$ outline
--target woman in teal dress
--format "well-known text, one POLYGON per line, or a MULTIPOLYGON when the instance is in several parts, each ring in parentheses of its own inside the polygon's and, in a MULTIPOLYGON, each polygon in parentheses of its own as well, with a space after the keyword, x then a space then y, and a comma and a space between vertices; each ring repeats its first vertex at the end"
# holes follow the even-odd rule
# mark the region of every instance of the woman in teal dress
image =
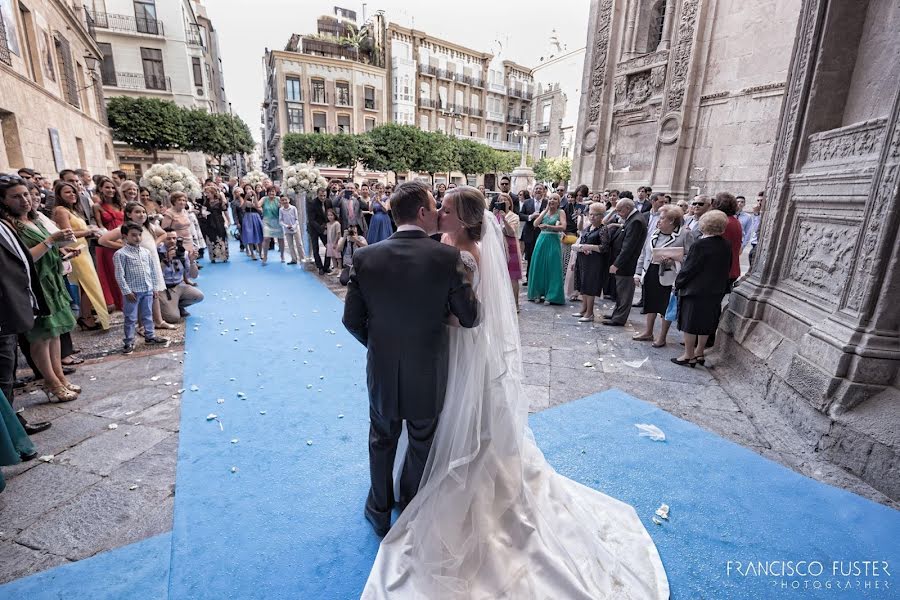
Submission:
POLYGON ((82 389, 65 378, 61 361, 59 335, 73 331, 76 323, 70 304, 71 300, 63 273, 63 260, 80 254, 80 249, 64 247, 76 240, 71 229, 65 229, 51 234, 37 219, 37 214, 32 207, 30 200, 26 199, 22 204, 11 207, 8 217, 22 242, 30 251, 44 296, 49 310, 48 314, 36 317, 33 328, 25 334, 33 359, 44 378, 44 390, 50 402, 63 402, 75 400, 82 389))
MULTIPOLYGON (((0 390, 0 465, 7 466, 18 464, 24 460, 32 460, 38 455, 33 445, 4 394, 0 390)), ((0 475, 0 493, 5 487, 5 482, 1 472, 0 475)))
POLYGON ((565 305, 565 300, 562 271, 561 234, 566 229, 566 214, 559 209, 560 199, 558 194, 552 194, 549 199, 547 208, 537 218, 539 233, 529 264, 528 279, 528 299, 533 302, 542 301, 546 304, 565 305))
POLYGON ((277 241, 281 262, 285 262, 284 245, 284 234, 279 219, 280 203, 276 193, 275 187, 270 185, 267 189, 267 193, 262 202, 263 241, 261 249, 261 261, 263 265, 267 264, 267 259, 270 243, 273 239, 277 241))

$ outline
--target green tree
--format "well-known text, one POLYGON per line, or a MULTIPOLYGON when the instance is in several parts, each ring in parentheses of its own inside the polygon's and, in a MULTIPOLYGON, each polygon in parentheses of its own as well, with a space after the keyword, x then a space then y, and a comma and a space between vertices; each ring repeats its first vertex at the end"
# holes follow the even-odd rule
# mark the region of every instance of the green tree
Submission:
POLYGON ((183 121, 184 111, 171 101, 149 98, 131 98, 123 96, 109 98, 107 109, 109 124, 112 130, 114 139, 126 143, 132 147, 153 154, 153 162, 158 162, 158 151, 185 147, 187 143, 183 121))
POLYGON ((421 147, 418 159, 413 165, 413 170, 428 173, 431 177, 433 186, 434 180, 434 174, 438 172, 448 172, 459 169, 459 157, 454 139, 437 130, 436 132, 422 132, 424 142, 421 147))
POLYGON ((492 150, 490 147, 472 140, 463 138, 453 138, 455 144, 458 157, 458 168, 465 176, 482 174, 490 170, 492 166, 491 160, 492 150))
POLYGON ((249 126, 239 116, 231 114, 221 114, 220 116, 226 124, 226 137, 229 148, 228 153, 235 153, 246 154, 253 151, 255 144, 249 126))
POLYGON ((392 123, 379 126, 365 134, 367 141, 362 154, 363 163, 367 169, 375 171, 389 171, 394 173, 411 171, 418 162, 424 148, 424 132, 414 126, 394 124, 392 123))
POLYGON ((360 149, 359 137, 355 135, 343 133, 337 134, 328 134, 331 138, 331 144, 329 157, 327 162, 334 166, 355 170, 358 161, 360 157, 360 149))
POLYGON ((311 160, 317 163, 326 163, 332 159, 333 134, 305 133, 292 133, 284 136, 283 141, 283 159, 289 163, 304 163, 311 160))

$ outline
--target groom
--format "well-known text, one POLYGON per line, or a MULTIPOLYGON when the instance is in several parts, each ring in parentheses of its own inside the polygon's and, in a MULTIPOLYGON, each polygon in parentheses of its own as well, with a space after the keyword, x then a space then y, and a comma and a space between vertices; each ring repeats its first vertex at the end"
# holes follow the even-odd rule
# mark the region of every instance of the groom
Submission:
POLYGON ((402 422, 406 421, 409 444, 401 474, 399 508, 403 509, 417 492, 444 400, 448 374, 448 334, 446 322, 451 312, 465 328, 477 324, 479 306, 472 287, 467 281, 458 249, 428 238, 438 230, 438 214, 430 188, 421 182, 411 181, 398 185, 390 199, 391 210, 398 227, 396 233, 386 240, 358 250, 354 253, 342 321, 349 332, 368 348, 367 376, 370 405, 369 453, 371 485, 364 514, 380 537, 388 532, 394 502, 392 473, 402 422))

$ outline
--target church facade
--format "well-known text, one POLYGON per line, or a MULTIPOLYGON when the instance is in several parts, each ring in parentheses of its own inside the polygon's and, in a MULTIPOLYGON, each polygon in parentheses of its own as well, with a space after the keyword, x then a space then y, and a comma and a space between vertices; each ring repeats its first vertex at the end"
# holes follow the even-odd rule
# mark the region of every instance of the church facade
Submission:
POLYGON ((763 189, 776 133, 801 0, 592 0, 573 167, 573 182, 595 189, 634 189, 643 184, 680 198, 726 190, 752 198, 763 189))

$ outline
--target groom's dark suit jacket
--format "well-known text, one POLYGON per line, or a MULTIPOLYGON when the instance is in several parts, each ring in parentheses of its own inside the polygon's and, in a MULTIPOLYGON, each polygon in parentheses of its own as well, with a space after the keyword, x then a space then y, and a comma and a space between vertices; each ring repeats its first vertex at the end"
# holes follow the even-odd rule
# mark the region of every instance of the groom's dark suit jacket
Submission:
POLYGON ((450 313, 455 315, 463 327, 473 327, 478 321, 478 302, 471 286, 466 279, 459 252, 456 248, 431 240, 423 231, 399 231, 386 240, 355 251, 346 297, 343 324, 368 350, 367 378, 371 407, 385 419, 435 419, 442 409, 448 376, 448 332, 446 322, 450 313))

